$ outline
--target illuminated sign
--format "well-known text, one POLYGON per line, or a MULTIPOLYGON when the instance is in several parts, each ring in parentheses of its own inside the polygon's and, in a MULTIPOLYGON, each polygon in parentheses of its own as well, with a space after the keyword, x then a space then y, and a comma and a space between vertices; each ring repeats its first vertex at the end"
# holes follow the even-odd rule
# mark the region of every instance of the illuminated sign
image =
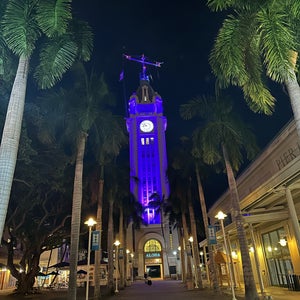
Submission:
POLYGON ((145 254, 145 258, 160 258, 161 257, 161 253, 159 252, 148 252, 146 253, 145 254))

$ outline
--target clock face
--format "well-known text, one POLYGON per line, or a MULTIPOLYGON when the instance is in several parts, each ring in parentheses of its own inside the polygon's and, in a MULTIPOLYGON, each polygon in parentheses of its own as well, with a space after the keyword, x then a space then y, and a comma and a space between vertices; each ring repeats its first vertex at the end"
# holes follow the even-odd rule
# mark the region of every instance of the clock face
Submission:
POLYGON ((154 126, 153 122, 149 120, 145 120, 141 122, 140 125, 140 130, 143 132, 151 132, 153 130, 154 126))

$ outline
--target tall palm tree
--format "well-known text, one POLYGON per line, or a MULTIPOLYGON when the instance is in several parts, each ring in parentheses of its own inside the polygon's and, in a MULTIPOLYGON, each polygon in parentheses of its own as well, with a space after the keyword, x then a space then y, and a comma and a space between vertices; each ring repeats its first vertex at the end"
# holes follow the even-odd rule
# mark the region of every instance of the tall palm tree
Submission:
POLYGON ((126 252, 125 254, 126 246, 126 237, 125 233, 126 225, 125 220, 127 221, 124 213, 126 209, 124 207, 125 204, 129 204, 127 200, 130 194, 129 185, 130 187, 129 180, 129 167, 119 166, 117 171, 118 175, 118 191, 115 197, 115 201, 117 210, 115 215, 118 222, 116 222, 118 225, 118 230, 117 237, 120 243, 120 249, 122 249, 123 253, 120 253, 119 257, 117 257, 118 261, 119 273, 119 286, 122 290, 125 286, 125 272, 126 252))
POLYGON ((243 272, 245 288, 245 300, 251 300, 258 299, 258 296, 252 270, 247 241, 243 220, 240 207, 240 202, 234 172, 238 170, 243 160, 242 150, 246 152, 248 160, 253 158, 257 150, 256 144, 254 136, 250 130, 232 110, 232 105, 229 98, 199 97, 188 102, 188 103, 181 105, 181 114, 183 118, 190 119, 196 116, 202 117, 205 122, 205 125, 197 143, 203 147, 203 158, 206 163, 211 164, 216 164, 221 163, 225 168, 227 175, 232 204, 232 210, 231 214, 236 225, 238 238, 240 246, 243 268, 243 272))
POLYGON ((100 116, 106 113, 106 106, 110 105, 111 99, 106 83, 103 76, 99 76, 93 72, 89 75, 84 66, 80 63, 75 65, 72 71, 74 82, 70 90, 66 90, 60 89, 58 92, 49 94, 47 100, 52 102, 54 118, 60 118, 61 122, 57 122, 56 133, 68 138, 64 139, 71 149, 75 144, 75 172, 73 188, 71 231, 70 264, 69 294, 69 298, 73 300, 76 299, 77 284, 76 280, 77 276, 77 265, 80 227, 81 223, 82 189, 83 162, 87 137, 90 130, 100 116))
POLYGON ((190 178, 189 177, 188 196, 187 194, 189 216, 190 218, 190 223, 191 229, 192 239, 191 243, 193 256, 194 264, 194 271, 196 278, 195 277, 196 285, 197 287, 202 289, 203 287, 201 270, 200 265, 200 256, 199 252, 198 239, 196 226, 196 222, 193 204, 192 201, 191 191, 192 179, 190 178))
MULTIPOLYGON (((107 241, 108 263, 108 288, 113 292, 114 282, 114 262, 113 255, 115 232, 116 232, 114 224, 114 216, 116 205, 115 205, 118 194, 121 190, 121 183, 123 179, 121 179, 122 175, 120 173, 115 161, 109 165, 109 168, 106 168, 106 174, 105 187, 107 199, 109 206, 108 216, 107 235, 107 241)), ((116 269, 116 275, 120 271, 116 269)), ((119 259, 116 255, 115 260, 119 259)), ((124 245, 120 245, 120 247, 124 247, 124 245)))
MULTIPOLYGON (((126 233, 128 229, 129 226, 133 226, 134 229, 140 229, 141 225, 146 225, 143 218, 143 214, 144 210, 142 205, 137 199, 134 194, 130 193, 122 199, 120 210, 121 209, 122 209, 124 217, 124 249, 128 249, 132 251, 134 250, 134 246, 133 244, 129 244, 126 238, 127 237, 126 233)), ((125 270, 126 270, 125 274, 129 274, 128 266, 129 268, 128 261, 127 261, 125 270)), ((127 185, 128 189, 129 185, 127 185)))
MULTIPOLYGON (((184 136, 180 138, 180 148, 177 152, 177 156, 173 163, 173 167, 178 168, 190 169, 194 173, 195 171, 196 175, 199 199, 206 236, 208 236, 208 219, 206 206, 204 194, 199 169, 200 164, 204 170, 204 165, 202 157, 200 154, 201 153, 201 149, 197 143, 198 142, 184 136)), ((214 252, 213 245, 208 245, 209 255, 210 261, 209 265, 210 271, 210 278, 213 285, 213 289, 216 294, 220 294, 221 292, 218 280, 217 273, 217 269, 216 264, 213 258, 214 256, 214 252)), ((198 127, 193 131, 192 136, 196 135, 202 127, 198 127)))
POLYGON ((199 266, 200 266, 200 257, 198 243, 198 236, 197 232, 196 223, 192 198, 192 185, 193 177, 195 173, 195 158, 191 154, 191 144, 189 138, 185 137, 180 137, 180 147, 176 151, 172 163, 172 167, 176 169, 181 171, 181 176, 186 184, 187 194, 187 202, 189 213, 191 227, 191 231, 193 239, 192 245, 193 247, 195 266, 195 270, 197 278, 197 285, 201 288, 203 287, 201 270, 199 266))
POLYGON ((5 123, 3 131, 0 149, 0 236, 1 239, 7 210, 15 168, 18 150, 24 107, 26 92, 28 74, 31 58, 35 49, 39 44, 40 37, 46 37, 44 45, 40 53, 40 62, 36 70, 35 75, 39 85, 42 88, 52 87, 72 65, 76 58, 84 60, 89 60, 92 46, 92 36, 90 28, 86 23, 82 22, 80 27, 76 27, 72 20, 71 5, 69 0, 58 0, 54 1, 38 0, 8 0, 3 18, 1 20, 1 33, 4 39, 6 45, 19 59, 18 66, 10 96, 5 123), (76 35, 71 33, 74 27, 78 30, 76 35))
MULTIPOLYGON (((102 235, 102 220, 103 198, 104 176, 105 167, 114 159, 119 155, 121 149, 128 141, 124 128, 124 120, 119 116, 113 115, 110 111, 106 111, 106 114, 100 114, 91 130, 91 147, 95 157, 99 165, 100 171, 100 175, 98 183, 97 204, 96 230, 98 230, 102 235)), ((95 252, 95 282, 94 295, 95 299, 101 298, 100 283, 100 277, 101 249, 95 252)), ((100 239, 100 247, 101 245, 101 237, 100 239)))
POLYGON ((275 1, 252 1, 236 0, 232 1, 214 0, 208 0, 208 6, 214 11, 224 11, 229 9, 230 13, 224 21, 215 41, 210 57, 210 63, 214 73, 222 86, 235 85, 242 88, 246 101, 252 110, 268 114, 272 113, 276 101, 266 86, 267 78, 285 86, 290 99, 298 134, 300 138, 300 89, 297 76, 299 70, 298 55, 300 48, 299 38, 300 30, 300 2, 291 0, 275 1))
MULTIPOLYGON (((196 162, 196 175, 198 190, 199 197, 202 214, 206 237, 210 236, 209 235, 209 224, 208 220, 206 202, 200 174, 199 168, 199 164, 200 163, 196 162)), ((214 249, 213 245, 209 243, 208 246, 209 259, 210 279, 212 283, 214 292, 218 294, 222 293, 221 292, 218 280, 217 271, 217 267, 214 258, 214 249)))
MULTIPOLYGON (((188 183, 181 169, 176 166, 175 160, 179 157, 175 157, 171 165, 172 166, 169 171, 170 189, 171 191, 166 208, 166 211, 169 216, 169 207, 171 206, 176 218, 181 226, 180 237, 181 257, 183 277, 183 281, 188 285, 192 282, 193 275, 192 277, 191 255, 191 251, 188 251, 190 245, 189 242, 190 232, 187 220, 188 210, 188 198, 186 190, 186 186, 188 186, 188 183), (184 254, 185 252, 188 258, 185 258, 184 254)), ((176 153, 172 155, 176 155, 176 153)))
MULTIPOLYGON (((116 194, 116 190, 118 190, 114 187, 109 187, 108 190, 107 194, 107 198, 109 205, 108 221, 107 232, 107 242, 108 262, 108 288, 112 291, 113 291, 114 283, 114 276, 113 278, 114 272, 114 261, 113 254, 114 234, 114 221, 113 217, 114 203, 115 199, 114 198, 116 194)), ((115 259, 119 259, 116 256, 115 259)), ((116 270, 117 274, 118 270, 116 270)))

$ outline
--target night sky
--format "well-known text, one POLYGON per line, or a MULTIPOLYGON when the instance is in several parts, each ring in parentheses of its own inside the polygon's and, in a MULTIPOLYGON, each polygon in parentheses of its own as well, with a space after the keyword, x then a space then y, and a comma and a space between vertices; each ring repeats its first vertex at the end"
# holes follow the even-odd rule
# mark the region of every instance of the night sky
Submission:
MULTIPOLYGON (((94 34, 94 50, 91 64, 99 73, 104 72, 109 85, 118 98, 118 113, 125 116, 126 110, 124 103, 137 88, 139 84, 139 73, 142 69, 138 63, 124 60, 121 54, 138 55, 144 55, 154 61, 164 62, 161 68, 148 67, 148 71, 152 77, 151 86, 161 95, 164 101, 164 113, 168 119, 167 138, 167 147, 169 152, 181 135, 189 135, 197 123, 182 120, 179 115, 179 106, 197 95, 213 95, 215 81, 208 62, 208 56, 225 14, 210 12, 206 5, 206 1, 196 0, 179 1, 163 0, 109 0, 105 1, 89 0, 73 0, 74 11, 92 26, 94 34), (119 83, 119 75, 123 69, 125 75, 124 82, 119 83)), ((241 92, 238 88, 230 88, 230 94, 234 99, 236 109, 242 116, 244 121, 252 126, 257 138, 259 147, 263 149, 292 116, 289 100, 280 85, 271 83, 270 88, 277 101, 275 112, 271 117, 253 113, 246 105, 241 92)), ((216 178, 211 179, 204 183, 204 187, 209 203, 213 203, 227 187, 226 177, 220 175, 216 178)))

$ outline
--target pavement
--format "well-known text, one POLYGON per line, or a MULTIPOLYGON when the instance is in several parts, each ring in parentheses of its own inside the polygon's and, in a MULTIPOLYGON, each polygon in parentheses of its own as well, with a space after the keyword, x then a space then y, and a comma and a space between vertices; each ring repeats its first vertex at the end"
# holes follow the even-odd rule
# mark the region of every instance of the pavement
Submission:
MULTIPOLYGON (((153 280, 153 284, 150 286, 145 284, 143 280, 139 280, 124 289, 120 289, 119 292, 112 295, 106 295, 102 299, 109 300, 178 300, 225 300, 233 300, 231 290, 226 287, 222 287, 222 295, 214 294, 210 288, 206 287, 202 289, 198 289, 188 290, 182 282, 178 280, 153 280)), ((25 296, 26 297, 14 296, 12 295, 12 291, 8 292, 0 291, 0 300, 16 299, 53 300, 58 300, 67 299, 67 289, 61 289, 59 290, 44 290, 37 294, 25 296)), ((267 300, 300 300, 300 291, 291 291, 285 288, 280 288, 272 287, 266 289, 266 295, 260 295, 260 299, 267 300)), ((85 300, 85 288, 79 288, 77 295, 77 300, 85 300)), ((236 289, 235 292, 237 300, 244 300, 244 293, 243 289, 236 289)), ((93 291, 91 290, 89 294, 90 295, 89 300, 93 299, 93 291)))

